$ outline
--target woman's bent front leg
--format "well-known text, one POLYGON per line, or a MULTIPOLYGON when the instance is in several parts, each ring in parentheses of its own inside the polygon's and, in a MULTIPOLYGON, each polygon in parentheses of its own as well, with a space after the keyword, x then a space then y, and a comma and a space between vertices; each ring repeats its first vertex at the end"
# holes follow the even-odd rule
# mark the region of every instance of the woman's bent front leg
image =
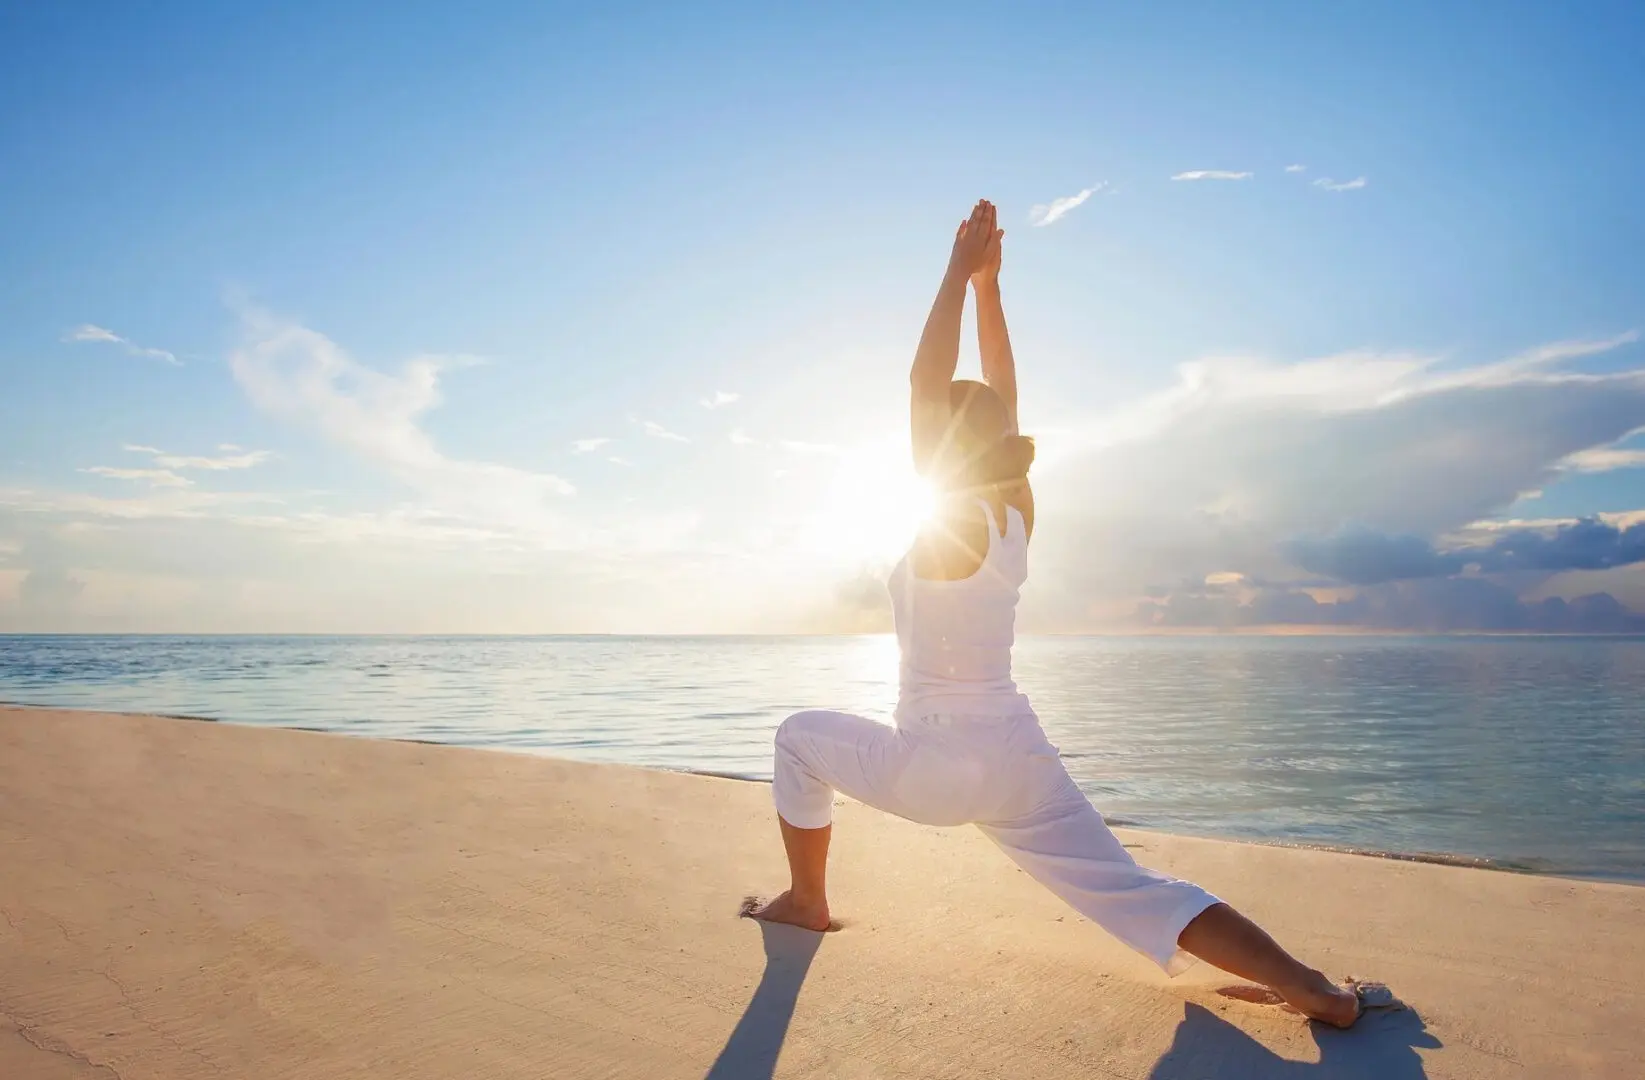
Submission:
POLYGON ((790 888, 770 902, 747 912, 753 917, 825 931, 831 925, 826 887, 826 865, 831 833, 833 795, 838 790, 871 805, 894 811, 890 789, 903 754, 895 729, 863 717, 838 712, 815 710, 792 715, 778 729, 775 740, 773 794, 791 877, 790 888))

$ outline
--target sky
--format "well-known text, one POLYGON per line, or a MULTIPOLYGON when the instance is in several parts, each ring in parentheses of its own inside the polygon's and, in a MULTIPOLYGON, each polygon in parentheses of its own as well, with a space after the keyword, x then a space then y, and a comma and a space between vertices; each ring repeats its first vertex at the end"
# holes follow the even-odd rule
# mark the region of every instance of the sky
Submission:
MULTIPOLYGON (((861 632, 889 625, 881 579, 917 527, 926 496, 908 464, 907 369, 957 223, 979 196, 998 203, 1006 232, 1002 287, 1020 373, 1023 429, 1038 438, 1038 520, 1024 631, 1365 630, 1645 630, 1645 151, 1645 12, 1631 4, 1265 4, 1261 18, 1214 4, 720 6, 179 4, 0 8, 0 632, 861 632)), ((960 374, 978 363, 969 315, 960 374)))

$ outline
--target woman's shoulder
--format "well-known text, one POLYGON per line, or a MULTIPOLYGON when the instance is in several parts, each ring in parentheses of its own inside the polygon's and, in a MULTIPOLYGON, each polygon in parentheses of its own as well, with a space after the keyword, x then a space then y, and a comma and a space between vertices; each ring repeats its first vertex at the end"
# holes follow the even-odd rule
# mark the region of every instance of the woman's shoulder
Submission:
POLYGON ((912 551, 911 568, 917 578, 946 581, 962 580, 975 574, 985 561, 992 537, 988 515, 981 501, 973 499, 956 499, 940 505, 919 531, 912 551))
POLYGON ((1020 513, 1024 521, 1025 535, 1032 537, 1035 521, 1035 505, 1034 494, 1030 483, 1026 478, 1015 488, 1006 495, 1006 504, 1020 513))

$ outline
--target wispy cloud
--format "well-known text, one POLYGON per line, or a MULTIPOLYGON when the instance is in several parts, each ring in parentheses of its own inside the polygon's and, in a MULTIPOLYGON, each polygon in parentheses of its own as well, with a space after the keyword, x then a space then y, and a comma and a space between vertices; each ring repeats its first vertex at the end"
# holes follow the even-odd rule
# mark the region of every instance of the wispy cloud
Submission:
POLYGON ((1253 177, 1255 173, 1248 171, 1204 170, 1194 170, 1176 174, 1170 178, 1174 181, 1191 181, 1210 180, 1233 181, 1249 179, 1253 177))
POLYGON ((79 471, 112 479, 132 481, 144 481, 156 487, 187 487, 192 483, 189 479, 167 469, 135 469, 101 466, 92 466, 79 471))
POLYGON ((1291 164, 1284 167, 1284 172, 1289 173, 1301 173, 1306 171, 1307 166, 1303 164, 1291 164))
POLYGON ((1604 353, 1638 341, 1640 336, 1638 330, 1629 330, 1607 338, 1593 339, 1574 339, 1549 343, 1524 351, 1496 366, 1502 369, 1512 369, 1541 366, 1604 353))
POLYGON ((619 456, 609 456, 607 459, 610 463, 621 466, 628 467, 633 464, 629 460, 619 456))
POLYGON ((636 418, 630 418, 643 429, 648 436, 662 440, 686 443, 691 440, 687 437, 675 432, 654 421, 636 418))
POLYGON ((1368 180, 1363 176, 1348 181, 1338 182, 1328 178, 1321 178, 1313 181, 1313 185, 1327 191, 1339 192, 1362 189, 1367 186, 1368 180))
POLYGON ((67 333, 62 340, 73 343, 98 343, 115 344, 122 347, 131 355, 157 359, 172 365, 180 366, 182 362, 176 355, 167 350, 141 346, 105 328, 90 324, 83 324, 67 333))
POLYGON ((62 340, 66 342, 100 342, 125 344, 125 339, 106 329, 90 324, 84 324, 67 333, 62 340))
POLYGON ((729 434, 729 438, 732 443, 739 446, 754 445, 757 441, 740 428, 732 430, 729 434))
POLYGON ((1047 204, 1038 204, 1031 207, 1029 217, 1031 224, 1037 228, 1051 225, 1088 200, 1091 196, 1104 188, 1103 182, 1082 190, 1074 195, 1057 198, 1047 204))
POLYGON ((575 440, 572 445, 573 453, 580 455, 591 453, 608 444, 613 440, 607 437, 594 437, 575 440))
POLYGON ((554 507, 558 497, 574 493, 573 486, 558 476, 491 462, 453 459, 441 451, 421 425, 421 416, 440 403, 439 380, 444 370, 473 364, 472 358, 428 355, 412 358, 395 374, 363 366, 323 333, 249 308, 242 312, 246 340, 230 356, 232 373, 253 404, 268 413, 288 419, 314 431, 327 440, 380 465, 425 496, 425 511, 470 523, 482 522, 538 536, 554 535, 567 527, 565 515, 554 507))
POLYGON ((832 455, 839 453, 839 448, 831 444, 816 443, 796 440, 783 440, 778 444, 783 448, 794 453, 812 455, 832 455))
POLYGON ((1629 449, 1608 447, 1585 450, 1568 457, 1561 462, 1561 466, 1565 471, 1591 474, 1608 472, 1619 469, 1645 467, 1645 449, 1629 449))
POLYGON ((715 409, 737 402, 740 398, 740 394, 721 390, 717 390, 712 396, 701 399, 700 403, 704 408, 715 409))
POLYGON ((268 451, 245 451, 231 444, 221 444, 218 449, 236 451, 231 456, 215 457, 173 454, 155 447, 137 444, 124 444, 122 449, 129 452, 151 455, 155 468, 132 468, 108 466, 93 466, 79 470, 85 473, 113 479, 147 483, 155 487, 185 488, 194 482, 180 473, 187 470, 217 471, 247 469, 262 463, 272 456, 268 451))
POLYGON ((122 447, 128 452, 145 453, 154 456, 156 464, 166 469, 195 469, 217 471, 252 468, 270 459, 273 455, 267 451, 242 451, 240 447, 229 444, 220 444, 219 450, 235 451, 228 456, 218 457, 194 456, 173 454, 151 446, 127 444, 122 447))

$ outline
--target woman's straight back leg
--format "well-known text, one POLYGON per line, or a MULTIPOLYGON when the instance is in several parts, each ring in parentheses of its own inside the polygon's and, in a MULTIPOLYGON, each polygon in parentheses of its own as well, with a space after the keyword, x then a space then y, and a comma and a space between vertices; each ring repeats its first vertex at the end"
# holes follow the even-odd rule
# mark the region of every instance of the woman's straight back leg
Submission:
POLYGON ((977 823, 980 829, 1025 871, 1082 914, 1174 976, 1191 965, 1193 960, 1179 949, 1177 939, 1187 924, 1219 899, 1199 886, 1140 866, 1057 762, 1045 763, 1045 798, 1010 819, 977 823))

